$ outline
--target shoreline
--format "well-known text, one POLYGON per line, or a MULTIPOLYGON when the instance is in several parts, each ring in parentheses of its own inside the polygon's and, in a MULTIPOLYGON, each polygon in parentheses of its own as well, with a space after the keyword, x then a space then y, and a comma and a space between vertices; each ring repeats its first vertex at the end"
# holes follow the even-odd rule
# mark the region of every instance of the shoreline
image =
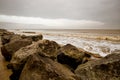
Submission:
MULTIPOLYGON (((42 34, 36 35, 31 35, 25 36, 27 35, 22 35, 16 34, 12 32, 8 32, 3 30, 3 34, 1 31, 2 44, 4 45, 1 48, 2 55, 4 56, 5 60, 9 62, 9 65, 6 65, 3 67, 6 68, 11 69, 13 73, 10 75, 5 75, 11 79, 11 80, 15 79, 16 80, 27 80, 25 79, 31 80, 31 78, 37 80, 41 79, 42 80, 54 79, 65 80, 80 80, 78 79, 84 80, 91 79, 89 80, 98 79, 108 79, 108 75, 110 80, 111 79, 117 78, 115 79, 118 80, 120 79, 120 75, 119 77, 117 76, 116 78, 116 75, 119 75, 119 69, 120 63, 119 65, 120 57, 120 51, 114 52, 103 57, 102 55, 102 57, 96 54, 88 52, 88 51, 83 48, 86 46, 82 46, 82 43, 89 46, 91 45, 84 43, 85 42, 89 43, 88 42, 96 48, 97 46, 101 47, 100 43, 104 46, 103 44, 111 45, 109 43, 99 42, 98 41, 96 45, 95 43, 97 42, 93 41, 92 42, 89 40, 80 40, 75 39, 75 41, 71 41, 75 38, 62 37, 58 36, 58 37, 59 38, 51 36, 47 37, 50 39, 47 39, 46 35, 45 38, 42 34), (78 47, 72 44, 73 43, 75 42, 78 41, 77 44, 80 43, 82 48, 78 48, 78 47), (57 40, 62 41, 66 40, 68 43, 61 45, 57 42, 59 41, 57 40), (104 75, 104 78, 100 77, 101 76, 102 76, 104 75), (105 71, 105 72, 103 75, 103 71, 105 71), (55 40, 50 40, 53 39, 55 40), (115 71, 114 73, 112 72, 115 71), (37 75, 32 75, 35 74, 37 75)), ((0 74, 4 75, 3 73, 0 74)), ((120 46, 119 44, 118 48, 120 46)))
POLYGON ((98 37, 98 35, 98 34, 92 34, 90 33, 91 34, 86 33, 88 34, 84 33, 74 33, 64 32, 48 31, 36 30, 38 31, 30 30, 17 30, 19 31, 13 30, 9 30, 11 31, 17 33, 15 34, 26 35, 37 35, 42 33, 45 39, 47 39, 51 40, 56 41, 61 44, 65 44, 70 43, 78 47, 79 48, 83 48, 85 50, 95 54, 100 54, 101 56, 105 56, 109 54, 115 50, 119 50, 120 42, 120 38, 119 34, 118 37, 114 38, 114 36, 111 36, 111 35, 107 37, 106 38, 103 34, 99 34, 99 35, 98 37), (30 32, 28 33, 23 33, 25 32, 30 32), (100 36, 101 36, 103 37, 99 37, 100 36))
POLYGON ((44 30, 46 29, 40 30, 19 30, 21 29, 17 30, 9 30, 8 28, 8 31, 12 31, 18 34, 34 35, 36 35, 42 33, 43 35, 58 36, 72 37, 70 36, 80 38, 92 39, 101 40, 114 41, 119 42, 120 40, 120 33, 119 29, 118 32, 114 31, 114 30, 112 31, 117 33, 110 33, 112 34, 108 33, 106 34, 101 32, 95 31, 95 33, 93 32, 83 32, 85 31, 81 32, 74 32, 70 31, 72 32, 64 30, 63 31, 59 30, 55 31, 54 29, 52 30, 46 30, 48 29, 44 30))

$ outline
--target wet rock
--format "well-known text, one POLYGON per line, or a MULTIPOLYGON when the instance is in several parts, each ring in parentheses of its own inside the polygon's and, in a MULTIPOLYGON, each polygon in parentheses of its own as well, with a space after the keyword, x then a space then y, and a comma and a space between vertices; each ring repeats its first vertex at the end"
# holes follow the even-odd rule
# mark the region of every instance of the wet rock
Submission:
POLYGON ((16 35, 12 35, 10 39, 10 42, 14 42, 15 41, 23 39, 21 37, 21 35, 15 34, 16 35))
POLYGON ((12 35, 16 35, 12 32, 9 32, 5 30, 6 31, 0 32, 1 40, 3 45, 10 42, 10 39, 14 36, 12 35))
POLYGON ((22 70, 25 64, 28 59, 29 56, 35 54, 35 53, 39 53, 39 55, 44 56, 46 56, 52 59, 55 59, 57 55, 57 52, 60 47, 56 42, 47 40, 41 40, 37 42, 35 42, 32 44, 28 46, 24 47, 20 49, 16 52, 15 53, 12 58, 10 62, 10 64, 11 65, 7 66, 13 70, 13 75, 16 74, 18 74, 16 73, 22 71, 22 70))
POLYGON ((120 53, 120 50, 116 49, 115 50, 110 53, 120 53))
POLYGON ((10 32, 4 29, 0 29, 0 36, 7 35, 13 35, 15 33, 11 32, 10 32))
POLYGON ((34 35, 28 36, 24 35, 20 36, 24 39, 25 38, 31 39, 33 41, 38 41, 43 39, 43 38, 42 34, 38 34, 40 35, 34 35))
POLYGON ((60 47, 56 42, 47 40, 41 40, 39 41, 34 43, 28 46, 24 47, 20 49, 16 52, 15 53, 13 56, 11 61, 10 62, 14 67, 15 70, 19 69, 20 67, 18 66, 23 65, 24 65, 27 60, 29 56, 35 53, 39 53, 40 51, 40 55, 47 56, 51 58, 54 57, 54 59, 57 55, 57 52, 60 47))
POLYGON ((38 54, 33 54, 35 55, 30 56, 26 64, 25 65, 24 70, 23 68, 22 72, 20 76, 20 79, 18 80, 78 80, 76 79, 75 79, 75 75, 67 68, 59 63, 54 61, 51 59, 47 57, 42 57, 42 56, 38 54))
POLYGON ((81 80, 120 80, 120 53, 115 53, 111 54, 105 57, 100 59, 101 60, 96 60, 90 61, 84 64, 79 65, 77 69, 76 68, 75 73, 79 78, 81 80))
POLYGON ((43 41, 39 41, 39 43, 38 43, 40 51, 44 54, 43 55, 50 57, 56 57, 57 55, 57 53, 61 46, 54 41, 46 40, 41 40, 43 41))
POLYGON ((58 62, 63 63, 61 64, 66 64, 70 66, 74 69, 80 64, 81 64, 83 59, 85 56, 85 54, 74 46, 70 44, 68 44, 66 45, 61 48, 57 57, 58 62))
POLYGON ((30 40, 24 39, 20 39, 22 40, 18 40, 12 41, 2 46, 1 49, 2 54, 8 62, 9 61, 10 61, 12 56, 16 51, 25 46, 32 44, 32 41, 30 40))
POLYGON ((0 29, 0 34, 4 33, 2 32, 6 32, 8 31, 4 29, 0 29))
POLYGON ((10 62, 10 65, 9 65, 11 68, 12 69, 15 71, 19 70, 23 70, 22 69, 27 60, 29 56, 35 53, 40 52, 38 43, 36 42, 32 44, 22 48, 15 52, 10 62))
POLYGON ((14 43, 15 40, 19 40, 22 39, 20 35, 16 34, 12 34, 12 36, 10 33, 9 35, 5 35, 1 36, 2 44, 4 45, 8 43, 13 41, 14 43))
POLYGON ((2 45, 6 45, 5 44, 10 42, 10 37, 11 39, 12 35, 3 35, 5 36, 1 36, 2 45))
POLYGON ((4 45, 12 41, 13 41, 17 40, 22 39, 21 36, 22 35, 15 34, 12 32, 10 32, 6 30, 1 31, 0 29, 1 34, 0 32, 1 36, 1 40, 3 45, 4 45))

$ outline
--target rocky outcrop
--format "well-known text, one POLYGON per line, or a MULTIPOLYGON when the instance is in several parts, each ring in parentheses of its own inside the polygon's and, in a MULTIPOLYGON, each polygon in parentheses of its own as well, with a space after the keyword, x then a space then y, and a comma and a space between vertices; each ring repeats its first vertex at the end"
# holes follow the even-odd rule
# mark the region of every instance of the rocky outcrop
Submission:
POLYGON ((31 56, 30 57, 25 65, 24 69, 23 69, 19 80, 77 80, 74 78, 76 78, 74 74, 67 68, 59 63, 50 59, 51 58, 45 57, 40 56, 42 55, 36 54, 31 56))
POLYGON ((38 46, 39 44, 39 48, 43 55, 53 58, 57 58, 56 57, 58 53, 58 49, 59 50, 61 46, 57 43, 55 41, 45 40, 41 40, 43 41, 39 41, 38 46))
POLYGON ((11 35, 15 33, 12 32, 8 32, 8 31, 4 29, 0 29, 0 36, 7 35, 11 34, 11 35))
POLYGON ((42 40, 43 38, 42 34, 35 35, 31 35, 29 36, 16 34, 12 32, 10 32, 4 29, 0 29, 0 34, 3 46, 4 44, 5 46, 5 44, 10 42, 11 41, 22 39, 28 39, 34 41, 42 40))
POLYGON ((85 57, 89 57, 91 56, 86 56, 86 55, 81 49, 81 51, 77 48, 74 46, 70 44, 66 44, 68 45, 63 46, 59 51, 57 58, 58 62, 60 62, 60 63, 69 65, 71 68, 76 69, 77 66, 82 63, 85 57))
POLYGON ((8 62, 9 61, 10 61, 12 57, 12 56, 16 51, 25 46, 32 44, 32 41, 30 40, 24 39, 20 39, 22 40, 18 40, 12 41, 2 46, 1 49, 2 54, 8 62))
POLYGON ((3 45, 1 49, 2 53, 3 57, 4 56, 7 61, 10 61, 11 58, 14 53, 21 48, 26 46, 32 44, 32 41, 35 41, 42 40, 43 36, 41 34, 37 35, 29 36, 14 34, 13 32, 6 31, 8 30, 0 29, 1 40, 3 45))
POLYGON ((80 80, 120 80, 120 53, 114 53, 112 54, 111 54, 103 58, 102 58, 99 60, 90 61, 84 64, 79 65, 77 69, 75 71, 76 76, 77 74, 77 78, 78 76, 80 80))
POLYGON ((33 41, 38 41, 43 39, 43 38, 42 34, 38 34, 40 35, 32 35, 28 36, 24 35, 20 36, 24 39, 27 39, 25 38, 30 39, 33 41))
POLYGON ((11 80, 120 80, 120 51, 118 50, 113 51, 113 54, 111 54, 103 58, 101 56, 90 53, 82 49, 78 49, 78 48, 70 44, 65 45, 61 46, 54 41, 46 40, 40 40, 43 38, 42 35, 28 36, 15 34, 11 32, 7 32, 6 30, 1 30, 0 28, 0 37, 1 35, 3 45, 1 49, 2 49, 2 53, 6 60, 10 60, 10 64, 7 66, 10 70, 11 68, 13 73, 10 77, 11 80), (92 60, 91 58, 92 56, 92 60))
POLYGON ((47 40, 41 40, 39 41, 34 43, 28 46, 24 47, 20 49, 16 52, 15 53, 13 56, 11 61, 10 62, 14 67, 14 69, 18 69, 20 65, 24 64, 27 60, 29 56, 35 53, 39 53, 41 55, 46 56, 50 58, 55 59, 57 55, 57 52, 60 47, 56 42, 47 40))
POLYGON ((10 39, 14 36, 12 35, 16 35, 12 32, 8 32, 7 30, 1 30, 0 28, 0 32, 1 40, 3 45, 10 42, 10 39))
POLYGON ((45 56, 50 58, 51 59, 55 59, 57 55, 57 52, 60 47, 56 42, 47 40, 41 40, 39 41, 34 43, 28 46, 24 47, 20 49, 16 52, 15 53, 13 56, 11 61, 10 62, 9 66, 8 67, 12 69, 14 73, 13 74, 12 76, 14 76, 14 74, 20 74, 17 72, 21 72, 25 64, 28 59, 29 56, 34 54, 37 53, 42 56, 45 56))

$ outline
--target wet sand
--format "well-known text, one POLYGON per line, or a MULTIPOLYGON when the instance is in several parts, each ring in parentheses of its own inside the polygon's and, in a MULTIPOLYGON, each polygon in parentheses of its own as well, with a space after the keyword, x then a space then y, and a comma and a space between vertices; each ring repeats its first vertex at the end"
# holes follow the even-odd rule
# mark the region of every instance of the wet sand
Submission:
MULTIPOLYGON (((10 80, 9 77, 12 73, 12 71, 8 69, 7 69, 6 65, 9 63, 5 61, 3 56, 1 54, 1 48, 0 50, 0 80, 10 80)), ((2 46, 1 43, 1 36, 0 39, 0 48, 2 46)))

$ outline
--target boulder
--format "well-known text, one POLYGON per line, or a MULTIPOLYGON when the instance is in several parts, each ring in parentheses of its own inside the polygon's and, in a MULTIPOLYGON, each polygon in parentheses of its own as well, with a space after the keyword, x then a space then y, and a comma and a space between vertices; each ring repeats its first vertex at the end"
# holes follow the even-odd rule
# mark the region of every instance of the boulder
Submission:
POLYGON ((22 40, 15 40, 8 43, 2 46, 1 49, 2 54, 8 62, 9 61, 10 61, 12 57, 12 56, 16 51, 25 46, 32 44, 32 41, 30 40, 24 39, 20 39, 22 40))
POLYGON ((8 43, 13 41, 22 39, 20 35, 16 34, 11 34, 13 35, 5 35, 1 36, 2 44, 4 45, 8 43))
POLYGON ((10 32, 4 29, 0 29, 0 36, 6 35, 10 35, 11 33, 11 35, 15 33, 11 32, 10 32))
POLYGON ((75 71, 75 73, 80 80, 120 80, 120 52, 118 53, 113 53, 105 57, 98 60, 88 61, 87 63, 79 65, 75 71))
POLYGON ((6 31, 4 31, 0 33, 1 39, 3 45, 10 42, 10 40, 15 34, 13 32, 9 32, 5 30, 6 31))
POLYGON ((5 36, 1 36, 1 39, 2 45, 6 45, 5 44, 10 42, 10 37, 11 39, 12 35, 3 35, 5 36))
POLYGON ((85 53, 81 51, 77 48, 74 46, 70 44, 67 44, 61 48, 58 53, 57 57, 57 61, 63 64, 67 64, 68 65, 72 68, 75 69, 78 65, 82 63, 83 58, 85 57, 85 53))
POLYGON ((38 41, 43 39, 43 38, 42 34, 38 34, 40 35, 32 35, 28 36, 24 35, 20 36, 24 39, 25 38, 31 39, 33 41, 38 41))
POLYGON ((43 38, 42 34, 36 35, 27 36, 25 35, 14 34, 13 32, 10 32, 6 30, 2 29, 0 29, 0 34, 2 42, 3 46, 4 45, 12 41, 22 39, 28 39, 34 41, 42 40, 43 38))
POLYGON ((40 40, 42 41, 38 41, 40 42, 38 43, 40 51, 44 54, 43 55, 53 58, 56 58, 57 56, 58 50, 59 50, 61 46, 57 43, 55 41, 45 40, 40 40))
POLYGON ((42 56, 38 54, 33 54, 35 55, 30 56, 28 60, 25 65, 24 69, 23 69, 21 74, 19 80, 77 80, 75 76, 69 69, 57 62, 52 60, 53 59, 51 59, 47 57, 42 57, 42 56))
POLYGON ((35 42, 32 44, 28 46, 24 47, 20 49, 16 52, 14 54, 10 62, 14 67, 15 70, 21 68, 19 67, 22 63, 23 66, 27 60, 29 56, 35 53, 40 53, 40 55, 46 56, 52 58, 54 57, 55 59, 57 55, 57 52, 60 47, 56 42, 47 40, 41 40, 37 42, 35 42))
POLYGON ((37 42, 35 42, 32 44, 28 46, 24 47, 20 49, 16 52, 14 54, 12 58, 8 67, 12 69, 13 71, 13 75, 14 73, 17 74, 17 72, 22 71, 23 68, 25 64, 28 59, 29 56, 34 54, 37 53, 42 56, 44 56, 48 57, 52 59, 55 59, 57 55, 58 50, 60 47, 56 42, 47 40, 41 40, 37 42))

